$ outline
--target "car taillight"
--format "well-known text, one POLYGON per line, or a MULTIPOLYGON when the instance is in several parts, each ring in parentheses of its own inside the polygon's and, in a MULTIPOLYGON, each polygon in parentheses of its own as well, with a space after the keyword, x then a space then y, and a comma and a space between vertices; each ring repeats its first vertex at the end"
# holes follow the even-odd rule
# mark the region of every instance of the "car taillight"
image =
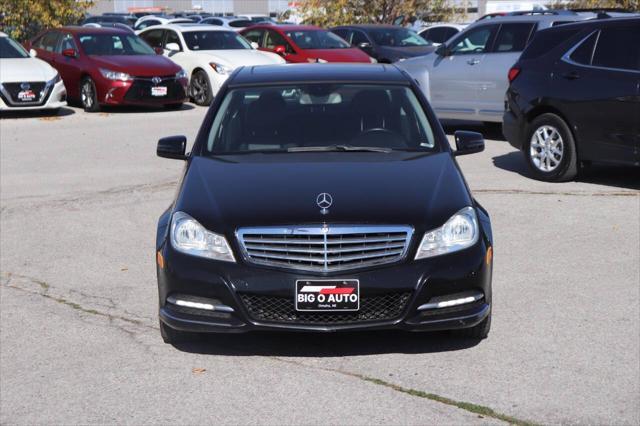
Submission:
POLYGON ((509 83, 513 82, 515 79, 519 74, 521 70, 519 67, 513 67, 509 70, 508 75, 508 79, 509 83))

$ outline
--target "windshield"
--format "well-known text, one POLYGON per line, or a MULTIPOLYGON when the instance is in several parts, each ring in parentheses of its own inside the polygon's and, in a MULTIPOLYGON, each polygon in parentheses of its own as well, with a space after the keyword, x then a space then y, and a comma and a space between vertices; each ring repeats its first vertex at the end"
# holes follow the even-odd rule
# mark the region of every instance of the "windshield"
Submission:
POLYGON ((373 29, 369 30, 369 33, 377 45, 383 46, 400 47, 423 46, 428 46, 431 44, 425 40, 413 31, 403 28, 380 28, 378 29, 373 29))
POLYGON ((431 151, 435 149, 433 130, 420 103, 410 88, 402 86, 317 83, 285 86, 240 88, 228 91, 210 128, 206 151, 213 155, 263 152, 340 151, 364 151, 387 152, 392 150, 431 151))
POLYGON ((153 49, 138 37, 133 35, 111 34, 84 34, 79 37, 82 48, 87 55, 103 56, 120 55, 156 55, 153 49))
POLYGON ((198 51, 199 50, 222 50, 245 49, 252 49, 250 44, 241 36, 234 32, 230 31, 192 31, 188 32, 183 32, 183 36, 187 45, 190 50, 198 51))
POLYGON ((350 45, 338 36, 330 32, 322 30, 301 30, 297 31, 287 31, 286 35, 294 41, 294 43, 302 49, 333 49, 350 48, 350 45))
POLYGON ((0 58, 8 59, 21 58, 28 58, 29 56, 27 52, 16 42, 8 37, 0 37, 0 58))

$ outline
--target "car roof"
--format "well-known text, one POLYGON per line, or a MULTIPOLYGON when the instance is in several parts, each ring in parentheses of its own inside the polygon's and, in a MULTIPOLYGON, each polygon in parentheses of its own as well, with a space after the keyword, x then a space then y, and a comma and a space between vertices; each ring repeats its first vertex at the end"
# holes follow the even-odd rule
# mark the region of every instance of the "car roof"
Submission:
POLYGON ((205 31, 213 31, 234 32, 226 27, 219 26, 206 24, 190 23, 176 23, 174 24, 169 24, 159 25, 147 27, 149 29, 171 29, 180 32, 205 31))
POLYGON ((526 22, 539 23, 541 22, 550 23, 558 21, 581 21, 589 19, 589 17, 576 14, 535 14, 531 15, 520 15, 512 16, 508 15, 504 16, 500 16, 490 19, 476 21, 467 28, 488 24, 511 23, 526 22))
POLYGON ((257 29, 278 29, 282 31, 292 31, 313 30, 325 30, 317 26, 309 25, 299 25, 283 24, 279 25, 267 24, 260 23, 246 28, 257 29))
POLYGON ((98 28, 94 27, 72 26, 65 26, 56 30, 63 30, 68 31, 75 34, 122 34, 131 35, 130 31, 124 29, 112 27, 100 27, 98 28))
POLYGON ((369 83, 377 84, 384 83, 409 85, 411 80, 405 73, 393 65, 383 64, 333 64, 302 64, 268 65, 241 67, 237 73, 232 76, 229 82, 229 86, 278 85, 292 83, 330 82, 369 83))
POLYGON ((618 17, 595 19, 593 18, 569 23, 545 29, 545 31, 558 31, 569 26, 574 27, 583 27, 587 28, 594 27, 622 25, 630 23, 640 24, 640 16, 630 16, 628 17, 618 17))
POLYGON ((404 27, 388 24, 354 24, 350 25, 341 25, 334 28, 351 28, 366 29, 373 29, 394 28, 404 28, 404 27))

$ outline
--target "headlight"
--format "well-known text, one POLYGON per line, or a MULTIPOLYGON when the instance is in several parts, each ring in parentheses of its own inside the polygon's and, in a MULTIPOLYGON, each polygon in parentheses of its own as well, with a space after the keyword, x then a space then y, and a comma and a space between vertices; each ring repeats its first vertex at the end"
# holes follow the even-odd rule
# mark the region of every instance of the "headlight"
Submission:
POLYGON ((227 75, 231 73, 232 71, 231 67, 226 66, 216 63, 210 63, 210 66, 218 73, 223 75, 227 75))
POLYGON ((47 85, 53 85, 61 81, 61 77, 59 73, 56 73, 56 74, 52 79, 47 82, 47 85))
POLYGON ((219 235, 209 231, 203 227, 200 223, 185 213, 181 212, 175 212, 172 217, 170 236, 171 245, 176 250, 186 254, 217 260, 231 262, 236 262, 232 251, 224 236, 219 235))
POLYGON ((123 72, 119 72, 101 68, 99 69, 103 77, 110 80, 119 81, 127 81, 131 80, 131 76, 128 74, 123 72))
POLYGON ((425 234, 418 249, 415 259, 427 258, 458 251, 469 247, 473 245, 478 241, 479 235, 479 230, 477 218, 474 208, 470 207, 465 207, 454 215, 441 227, 430 231, 425 234))
POLYGON ((187 79, 188 77, 188 76, 187 72, 183 69, 182 69, 176 73, 175 78, 178 79, 187 79))
POLYGON ((369 57, 371 63, 378 63, 377 59, 373 58, 374 57, 369 57))

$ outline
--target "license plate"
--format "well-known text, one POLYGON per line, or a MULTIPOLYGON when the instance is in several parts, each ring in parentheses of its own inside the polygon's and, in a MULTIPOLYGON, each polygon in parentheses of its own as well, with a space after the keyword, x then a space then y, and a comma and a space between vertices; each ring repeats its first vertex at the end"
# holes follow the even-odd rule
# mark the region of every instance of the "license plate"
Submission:
POLYGON ((296 285, 295 306, 297 311, 355 311, 359 310, 359 281, 353 279, 349 280, 297 280, 296 285))
POLYGON ((167 87, 165 86, 156 86, 151 88, 151 95, 154 96, 166 96, 167 94, 167 87))
POLYGON ((35 93, 31 90, 23 90, 25 91, 20 91, 17 96, 20 101, 24 102, 28 102, 33 101, 36 97, 35 93))

